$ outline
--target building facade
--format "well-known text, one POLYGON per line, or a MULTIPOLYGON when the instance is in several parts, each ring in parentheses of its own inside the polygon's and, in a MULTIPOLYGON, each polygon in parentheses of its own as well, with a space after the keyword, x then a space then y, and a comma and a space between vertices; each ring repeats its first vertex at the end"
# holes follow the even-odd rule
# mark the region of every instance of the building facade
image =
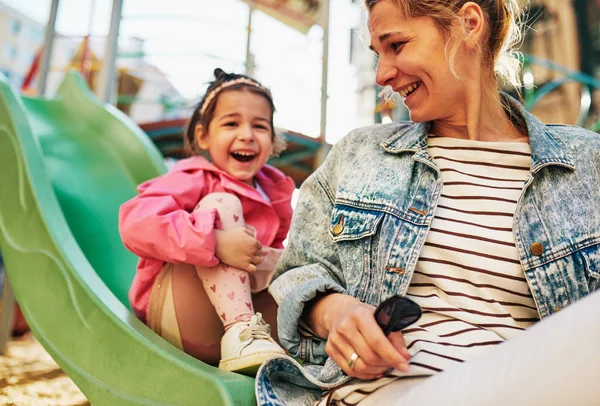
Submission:
POLYGON ((0 70, 7 78, 10 83, 16 87, 20 87, 31 64, 44 41, 44 26, 33 19, 23 14, 0 2, 0 70))

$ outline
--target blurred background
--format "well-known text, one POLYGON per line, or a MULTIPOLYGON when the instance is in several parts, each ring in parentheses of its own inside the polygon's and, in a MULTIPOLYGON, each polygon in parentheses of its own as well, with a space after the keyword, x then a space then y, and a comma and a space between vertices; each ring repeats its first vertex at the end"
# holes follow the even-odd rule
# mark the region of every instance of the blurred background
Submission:
MULTIPOLYGON (((272 89, 277 109, 275 123, 287 136, 291 146, 284 155, 272 162, 290 174, 298 185, 310 174, 329 147, 353 128, 378 122, 404 119, 408 116, 401 103, 380 101, 374 80, 375 58, 366 46, 365 16, 361 0, 331 0, 326 8, 323 0, 267 0, 253 1, 231 0, 171 0, 167 2, 136 0, 1 0, 0 5, 0 70, 14 86, 31 95, 39 94, 42 80, 45 95, 52 96, 67 69, 78 69, 100 97, 115 105, 142 127, 168 159, 184 156, 180 137, 192 108, 202 95, 215 67, 251 74, 272 89), (47 76, 42 72, 44 51, 51 47, 47 76), (54 31, 50 33, 46 24, 55 17, 54 31)), ((599 129, 598 74, 600 70, 600 0, 531 0, 527 15, 528 29, 521 48, 525 62, 522 74, 524 103, 544 121, 582 125, 595 130, 599 129)))

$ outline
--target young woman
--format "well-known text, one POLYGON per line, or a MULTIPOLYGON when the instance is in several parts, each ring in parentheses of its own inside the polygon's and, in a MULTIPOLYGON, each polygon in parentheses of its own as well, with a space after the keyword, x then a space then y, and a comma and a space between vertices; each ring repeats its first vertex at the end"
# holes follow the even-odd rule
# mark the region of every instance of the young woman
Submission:
POLYGON ((292 355, 304 360, 303 368, 283 356, 267 362, 258 374, 259 403, 292 405, 318 402, 336 404, 458 404, 465 405, 498 404, 588 404, 597 385, 585 385, 589 370, 581 356, 568 350, 581 347, 599 357, 598 345, 583 347, 600 335, 597 311, 600 295, 593 295, 586 304, 579 304, 525 332, 534 324, 598 289, 600 276, 600 136, 580 128, 542 124, 516 101, 499 90, 499 82, 517 82, 518 64, 510 49, 519 37, 517 0, 366 0, 371 47, 378 57, 376 82, 400 94, 410 112, 411 123, 396 123, 357 129, 337 144, 321 167, 303 184, 289 239, 270 290, 279 305, 279 338, 292 355), (395 294, 405 295, 421 306, 424 315, 416 324, 386 337, 373 317, 376 305, 395 294), (536 392, 537 382, 553 382, 557 375, 570 381, 536 392), (512 370, 506 359, 537 366, 537 370, 512 370), (523 403, 526 393, 549 401, 523 403), (303 397, 296 397, 291 382, 304 386, 303 397), (543 357, 528 344, 534 342, 552 357, 543 357), (297 377, 281 384, 280 370, 297 377), (469 403, 461 394, 485 394, 469 403), (491 354, 484 364, 474 361, 491 354), (508 384, 529 385, 529 389, 508 384), (568 378, 559 374, 568 369, 568 378))

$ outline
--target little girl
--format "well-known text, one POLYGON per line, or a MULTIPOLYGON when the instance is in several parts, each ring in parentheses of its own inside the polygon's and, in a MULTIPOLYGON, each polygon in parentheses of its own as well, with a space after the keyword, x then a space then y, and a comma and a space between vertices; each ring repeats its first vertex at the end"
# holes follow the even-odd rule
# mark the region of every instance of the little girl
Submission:
POLYGON ((276 319, 276 304, 266 290, 288 231, 292 214, 291 199, 295 186, 291 179, 266 163, 270 156, 281 152, 285 144, 276 136, 273 123, 274 106, 270 91, 255 80, 243 75, 228 74, 216 68, 214 80, 192 115, 186 134, 186 144, 195 156, 180 161, 167 174, 143 183, 138 189, 139 194, 121 207, 119 219, 120 234, 126 247, 140 257, 129 297, 136 315, 158 334, 187 353, 207 363, 215 363, 220 359, 219 368, 251 374, 269 357, 286 352, 271 338, 271 326, 263 320, 261 311, 272 325, 276 319))

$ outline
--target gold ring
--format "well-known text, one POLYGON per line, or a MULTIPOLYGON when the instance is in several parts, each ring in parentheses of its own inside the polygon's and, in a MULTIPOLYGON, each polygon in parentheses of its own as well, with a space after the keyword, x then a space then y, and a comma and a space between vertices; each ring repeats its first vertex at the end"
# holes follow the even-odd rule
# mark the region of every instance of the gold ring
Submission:
POLYGON ((357 353, 355 352, 353 352, 347 362, 350 369, 354 369, 356 362, 357 361, 359 357, 357 353))

